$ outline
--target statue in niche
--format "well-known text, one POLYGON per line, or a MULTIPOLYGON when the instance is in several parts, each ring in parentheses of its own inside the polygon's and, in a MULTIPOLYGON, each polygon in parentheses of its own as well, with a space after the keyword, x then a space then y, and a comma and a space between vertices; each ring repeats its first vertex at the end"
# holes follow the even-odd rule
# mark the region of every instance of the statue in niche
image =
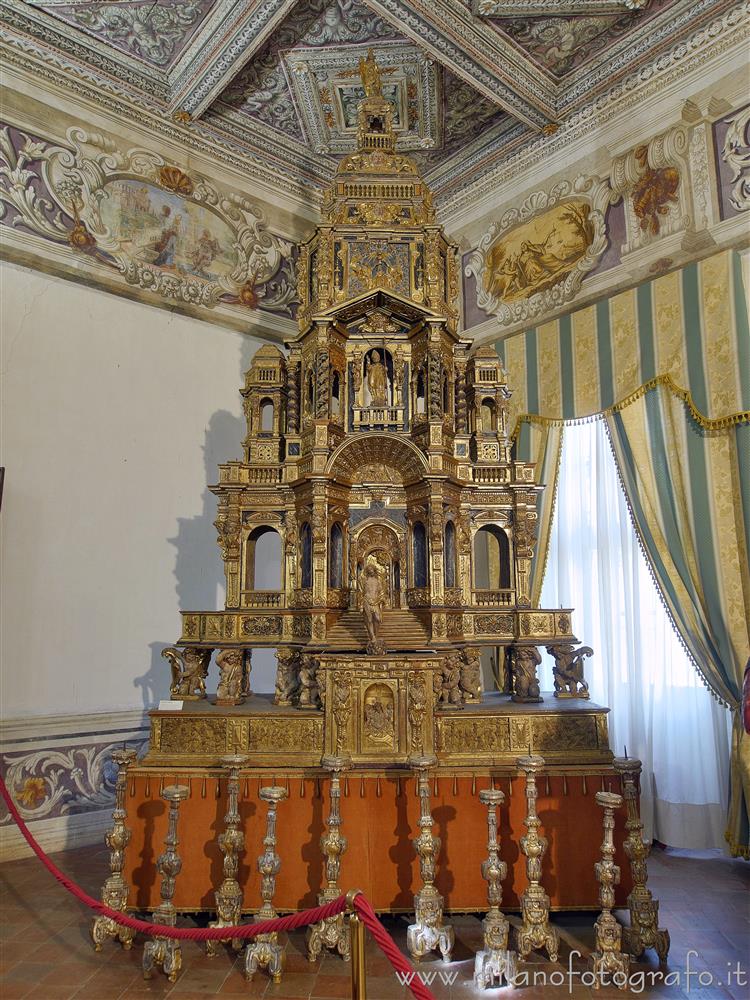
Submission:
POLYGON ((535 646, 514 646, 512 650, 512 669, 514 681, 514 693, 511 699, 516 702, 541 702, 540 687, 537 675, 537 668, 541 663, 541 656, 535 646))
POLYGON ((378 640, 378 634, 382 621, 382 616, 386 603, 386 588, 384 578, 384 570, 372 554, 367 560, 361 572, 359 582, 361 593, 362 609, 368 636, 367 652, 372 653, 384 652, 383 644, 378 640))
POLYGON ((360 56, 359 65, 359 71, 365 93, 368 98, 382 97, 382 82, 380 70, 374 56, 373 50, 370 47, 366 58, 360 56))
POLYGON ((370 403, 374 406, 383 406, 388 405, 388 375, 386 366, 382 363, 379 351, 373 350, 367 363, 366 381, 370 396, 370 403))
POLYGON ((217 653, 216 662, 220 672, 220 678, 217 688, 216 704, 220 706, 237 705, 242 704, 245 699, 243 691, 245 684, 245 677, 244 650, 240 648, 227 648, 217 653))

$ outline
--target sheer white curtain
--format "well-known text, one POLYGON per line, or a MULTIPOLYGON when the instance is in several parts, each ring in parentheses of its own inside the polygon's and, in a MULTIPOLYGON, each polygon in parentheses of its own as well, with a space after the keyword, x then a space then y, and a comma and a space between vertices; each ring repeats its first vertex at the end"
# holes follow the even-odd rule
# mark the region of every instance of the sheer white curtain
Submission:
MULTIPOLYGON (((728 714, 705 688, 672 629, 636 537, 619 481, 603 420, 565 427, 558 490, 541 601, 541 607, 573 607, 575 635, 594 650, 594 657, 585 660, 592 701, 609 706, 610 743, 615 753, 638 757, 643 761, 642 812, 647 835, 672 846, 697 849, 724 846, 725 807, 728 784, 728 714)), ((542 688, 552 689, 551 659, 544 653, 542 688)))

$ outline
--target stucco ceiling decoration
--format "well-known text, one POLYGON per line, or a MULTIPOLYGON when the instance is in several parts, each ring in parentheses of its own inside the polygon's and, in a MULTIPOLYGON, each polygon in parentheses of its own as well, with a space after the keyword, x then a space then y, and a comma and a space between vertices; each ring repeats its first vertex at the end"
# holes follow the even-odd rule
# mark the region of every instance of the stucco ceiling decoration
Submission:
POLYGON ((358 81, 354 73, 359 54, 372 44, 384 69, 384 82, 398 114, 400 147, 412 151, 438 200, 448 199, 513 156, 521 147, 622 85, 623 81, 686 41, 695 31, 736 6, 736 0, 118 0, 95 2, 45 0, 0 0, 3 39, 22 60, 37 60, 68 81, 80 83, 105 105, 177 121, 218 155, 244 158, 253 172, 285 188, 314 195, 329 184, 338 156, 352 148, 351 117, 358 81))

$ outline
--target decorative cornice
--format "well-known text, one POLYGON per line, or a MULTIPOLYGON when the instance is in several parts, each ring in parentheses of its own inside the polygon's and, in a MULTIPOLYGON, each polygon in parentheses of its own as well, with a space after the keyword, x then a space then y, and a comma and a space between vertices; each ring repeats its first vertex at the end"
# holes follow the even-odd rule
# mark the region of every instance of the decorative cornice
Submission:
POLYGON ((494 18, 516 18, 549 16, 564 17, 588 15, 622 14, 630 11, 641 10, 647 7, 649 0, 472 0, 472 10, 476 15, 494 18))

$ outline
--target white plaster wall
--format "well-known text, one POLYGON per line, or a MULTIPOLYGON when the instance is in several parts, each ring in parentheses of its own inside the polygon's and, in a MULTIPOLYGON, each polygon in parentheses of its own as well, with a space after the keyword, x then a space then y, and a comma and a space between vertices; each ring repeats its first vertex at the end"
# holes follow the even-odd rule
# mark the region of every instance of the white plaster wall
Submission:
MULTIPOLYGON (((223 569, 213 527, 217 502, 206 486, 218 479, 217 463, 240 456, 244 429, 238 387, 260 340, 13 265, 0 264, 2 303, 2 390, 1 462, 7 468, 0 526, 2 533, 2 713, 4 717, 123 710, 150 707, 168 694, 168 666, 159 651, 179 635, 178 609, 223 607, 223 569)), ((266 651, 254 654, 254 689, 272 690, 273 658, 266 651)))

